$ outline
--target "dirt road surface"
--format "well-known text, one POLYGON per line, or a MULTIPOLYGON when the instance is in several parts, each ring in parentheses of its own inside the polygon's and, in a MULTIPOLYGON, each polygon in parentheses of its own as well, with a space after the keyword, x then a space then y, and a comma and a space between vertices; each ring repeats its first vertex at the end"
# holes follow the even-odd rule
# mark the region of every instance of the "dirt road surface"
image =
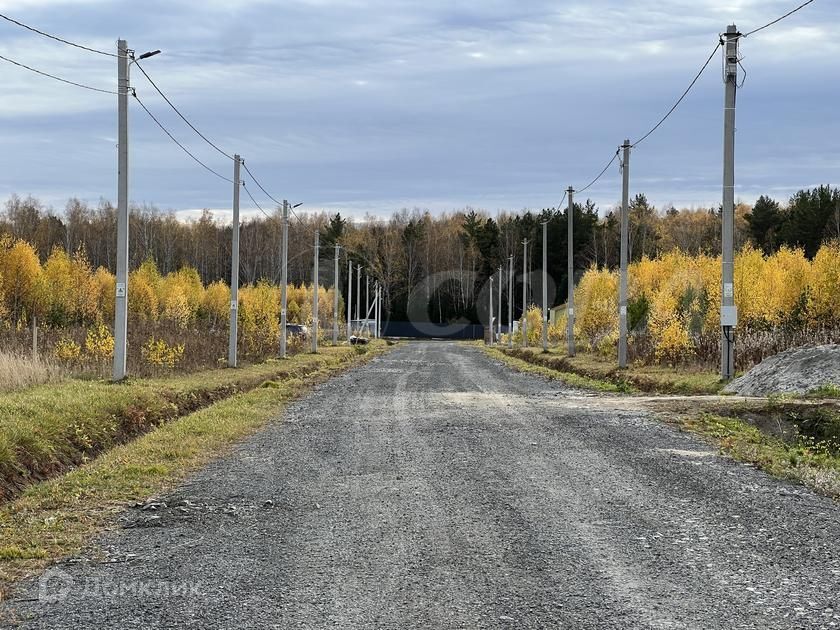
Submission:
POLYGON ((318 387, 263 431, 150 507, 129 509, 120 529, 105 535, 81 557, 59 565, 46 578, 26 584, 5 609, 23 628, 435 628, 833 628, 840 622, 840 508, 831 501, 720 456, 711 447, 613 399, 607 403, 536 376, 512 372, 476 348, 441 342, 415 342, 318 387))

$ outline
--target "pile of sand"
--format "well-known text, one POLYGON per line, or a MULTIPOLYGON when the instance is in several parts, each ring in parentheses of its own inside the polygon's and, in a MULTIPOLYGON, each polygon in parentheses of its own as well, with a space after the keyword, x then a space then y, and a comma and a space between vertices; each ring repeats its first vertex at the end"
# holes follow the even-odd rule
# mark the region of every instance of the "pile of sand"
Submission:
POLYGON ((729 393, 753 396, 765 396, 778 393, 794 393, 803 394, 826 385, 840 385, 840 344, 797 348, 783 352, 768 358, 728 385, 723 391, 729 393))

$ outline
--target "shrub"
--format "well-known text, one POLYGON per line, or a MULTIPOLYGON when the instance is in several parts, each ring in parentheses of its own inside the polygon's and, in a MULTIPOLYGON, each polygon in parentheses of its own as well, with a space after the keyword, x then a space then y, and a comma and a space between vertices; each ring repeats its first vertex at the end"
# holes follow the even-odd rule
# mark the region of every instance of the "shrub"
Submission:
POLYGON ((113 357, 115 343, 114 338, 109 329, 106 325, 100 323, 88 330, 85 342, 85 351, 88 357, 93 360, 98 362, 102 362, 113 357))
POLYGON ((174 345, 169 345, 163 340, 152 337, 142 346, 141 353, 143 359, 148 365, 156 367, 163 367, 171 369, 176 367, 183 357, 185 346, 182 344, 174 345))
POLYGON ((82 356, 81 347, 73 340, 65 337, 59 340, 55 345, 53 351, 55 358, 69 363, 78 362, 82 356))

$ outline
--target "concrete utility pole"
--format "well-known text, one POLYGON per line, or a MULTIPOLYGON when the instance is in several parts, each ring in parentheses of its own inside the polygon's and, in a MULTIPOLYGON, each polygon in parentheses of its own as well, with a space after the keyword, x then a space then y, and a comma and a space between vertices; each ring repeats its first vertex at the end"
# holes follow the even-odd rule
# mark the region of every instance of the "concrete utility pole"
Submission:
MULTIPOLYGON (((370 293, 369 276, 366 272, 365 277, 365 286, 366 290, 365 297, 365 313, 367 314, 369 312, 371 303, 370 302, 370 293)), ((366 314, 365 322, 365 327, 369 335, 371 334, 369 323, 368 324, 369 316, 368 318, 366 314)))
POLYGON ((313 270, 313 303, 312 310, 313 318, 311 336, 311 343, 312 353, 317 353, 318 349, 319 315, 319 263, 320 241, 320 233, 316 229, 315 236, 313 270))
POLYGON ((238 296, 240 263, 239 258, 239 239, 240 183, 240 174, 241 160, 239 155, 235 153, 234 158, 232 240, 231 282, 230 287, 230 297, 229 350, 228 363, 229 367, 237 367, 238 309, 238 296))
POLYGON ((379 283, 375 281, 374 286, 374 298, 375 302, 374 315, 374 338, 379 338, 379 319, 380 315, 379 308, 379 283))
POLYGON ((723 380, 730 380, 734 377, 735 367, 735 329, 737 325, 737 310, 734 297, 734 226, 735 132, 738 55, 738 42, 740 35, 735 25, 729 25, 726 31, 725 56, 725 83, 723 179, 722 244, 722 295, 721 318, 721 376, 723 380))
POLYGON ((117 42, 118 83, 118 194, 117 217, 117 244, 114 335, 115 339, 112 379, 118 382, 126 377, 127 329, 128 261, 129 222, 128 205, 128 116, 129 70, 129 53, 125 39, 117 42))
POLYGON ((356 293, 357 296, 356 301, 355 318, 358 322, 360 319, 361 290, 361 276, 362 266, 357 264, 356 293))
POLYGON ((499 269, 498 296, 498 300, 497 327, 497 341, 500 341, 502 332, 501 330, 502 314, 502 298, 503 276, 503 268, 500 264, 499 269))
POLYGON ((527 301, 528 279, 527 271, 528 267, 527 259, 528 239, 523 240, 523 298, 522 331, 522 341, 523 347, 528 347, 527 330, 527 301))
POLYGON ((620 232, 620 272, 619 295, 619 333, 618 360, 619 368, 627 368, 627 353, 628 319, 627 307, 628 297, 628 264, 629 232, 629 188, 630 154, 631 147, 629 139, 625 139, 623 146, 622 177, 622 206, 620 232))
POLYGON ((567 329, 568 355, 571 357, 575 356, 574 323, 575 318, 574 305, 574 256, 573 225, 574 205, 573 201, 574 189, 570 186, 567 191, 568 195, 568 207, 567 211, 568 229, 568 274, 567 285, 568 289, 567 308, 567 329))
POLYGON ((287 283, 288 261, 288 226, 289 204, 287 200, 283 200, 282 215, 282 247, 281 270, 281 319, 280 342, 280 358, 286 358, 287 354, 287 283))
POLYGON ((508 347, 513 348, 513 301, 514 297, 513 290, 514 286, 513 282, 514 278, 514 257, 512 254, 509 258, 508 296, 508 321, 509 325, 508 338, 508 347))
POLYGON ((493 316, 493 301, 494 279, 492 275, 490 277, 489 304, 488 318, 489 322, 489 345, 492 346, 494 345, 493 316))
POLYGON ((348 282, 347 301, 345 311, 346 309, 347 325, 347 338, 349 343, 352 334, 352 313, 351 309, 352 305, 352 294, 353 272, 353 262, 348 258, 348 282))
POLYGON ((334 269, 334 290, 333 313, 333 346, 337 345, 338 341, 339 331, 338 309, 339 303, 339 257, 340 247, 337 243, 335 246, 334 269))
POLYGON ((548 221, 543 222, 543 241, 542 264, 543 268, 542 275, 542 340, 543 352, 548 352, 548 308, 547 285, 547 229, 548 221))

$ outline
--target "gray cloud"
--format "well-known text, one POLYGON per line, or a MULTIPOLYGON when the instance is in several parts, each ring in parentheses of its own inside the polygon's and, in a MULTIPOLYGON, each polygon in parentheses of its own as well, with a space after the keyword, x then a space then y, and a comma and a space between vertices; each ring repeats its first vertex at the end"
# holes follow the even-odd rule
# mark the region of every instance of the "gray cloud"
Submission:
MULTIPOLYGON (((748 30, 790 9, 790 0, 662 0, 565 2, 496 0, 411 2, 332 0, 300 0, 288 2, 151 1, 140 4, 36 0, 0 2, 3 11, 66 37, 110 49, 119 35, 138 51, 160 47, 165 52, 144 65, 193 122, 229 151, 239 152, 275 195, 305 199, 309 207, 382 214, 400 207, 513 209, 555 205, 569 184, 580 187, 596 175, 625 136, 635 140, 661 116, 687 84, 729 20, 748 30)), ((837 178, 836 120, 838 31, 835 5, 818 1, 786 22, 742 42, 747 81, 739 96, 737 181, 742 199, 837 178)), ((0 196, 31 193, 60 208, 68 196, 115 198, 115 97, 86 93, 3 65, 0 70, 6 96, 0 103, 0 196)), ((633 192, 644 192, 657 204, 713 204, 719 200, 722 89, 717 60, 684 104, 632 157, 633 192)), ((228 207, 231 187, 201 170, 168 141, 137 107, 132 107, 132 199, 178 210, 228 207)), ((2 23, 0 53, 75 80, 112 88, 115 60, 73 50, 2 23)), ((135 71, 133 81, 145 103, 203 159, 219 170, 230 166, 189 132, 135 71)), ((605 207, 620 198, 615 167, 588 192, 605 207)))

